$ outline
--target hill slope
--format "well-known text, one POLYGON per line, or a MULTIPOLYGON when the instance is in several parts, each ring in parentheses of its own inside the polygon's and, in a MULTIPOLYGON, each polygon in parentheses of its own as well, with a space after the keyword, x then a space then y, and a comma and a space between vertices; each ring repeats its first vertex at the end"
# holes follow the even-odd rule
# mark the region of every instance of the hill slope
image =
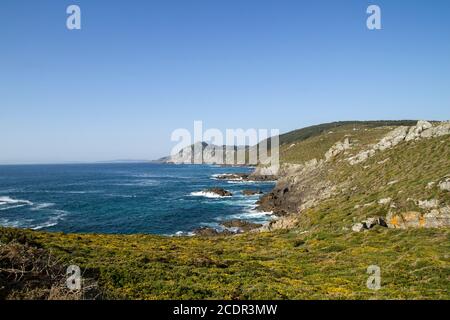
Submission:
MULTIPOLYGON (((14 297, 31 298, 21 286, 9 286, 13 278, 9 273, 11 262, 21 261, 13 258, 18 246, 43 250, 64 265, 75 264, 80 266, 90 280, 98 283, 103 298, 163 299, 401 299, 450 299, 450 230, 447 226, 436 228, 431 225, 420 225, 420 219, 437 210, 445 216, 443 209, 450 205, 449 187, 450 149, 450 134, 430 134, 430 124, 408 127, 392 125, 384 126, 350 123, 326 129, 307 137, 301 133, 298 139, 286 139, 281 148, 282 168, 276 188, 261 201, 261 205, 269 207, 283 215, 281 219, 266 228, 269 232, 256 232, 233 236, 199 237, 168 237, 145 235, 83 235, 35 232, 26 230, 0 229, 0 293, 0 297, 14 297), (376 264, 381 270, 381 290, 370 290, 366 284, 368 279, 367 268, 376 264), (390 228, 376 223, 369 229, 351 230, 358 223, 380 217, 390 224, 390 228), (401 214, 414 212, 418 215, 410 221, 401 214), (393 220, 411 224, 392 224, 388 219, 388 214, 393 220)), ((51 284, 45 283, 34 290, 46 293, 51 291, 51 284)), ((432 131, 436 133, 439 126, 450 129, 450 124, 434 124, 432 131)))

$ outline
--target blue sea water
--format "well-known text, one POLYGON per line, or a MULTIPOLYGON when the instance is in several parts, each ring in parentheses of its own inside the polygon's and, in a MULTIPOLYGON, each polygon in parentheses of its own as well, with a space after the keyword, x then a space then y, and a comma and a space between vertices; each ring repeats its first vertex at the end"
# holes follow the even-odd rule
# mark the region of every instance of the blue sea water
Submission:
POLYGON ((181 165, 142 163, 116 163, 114 164, 18 165, 0 166, 0 225, 4 226, 76 233, 118 233, 122 234, 141 233, 170 235, 179 234, 188 234, 196 228, 203 226, 217 227, 221 221, 237 218, 257 222, 265 222, 271 219, 270 214, 258 212, 254 209, 258 196, 243 196, 240 192, 244 189, 258 189, 266 192, 273 188, 273 182, 234 182, 214 179, 215 174, 242 172, 250 172, 251 168, 237 167, 232 168, 206 165, 181 165), (232 192, 234 196, 227 198, 210 198, 197 193, 211 187, 222 187, 232 192))

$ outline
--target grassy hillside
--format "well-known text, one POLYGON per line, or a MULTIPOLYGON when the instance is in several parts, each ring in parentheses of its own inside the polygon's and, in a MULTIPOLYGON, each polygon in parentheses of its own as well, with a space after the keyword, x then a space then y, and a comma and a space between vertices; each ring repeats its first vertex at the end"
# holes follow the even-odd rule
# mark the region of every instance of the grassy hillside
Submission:
POLYGON ((342 121, 323 124, 316 125, 303 128, 289 132, 285 134, 280 135, 280 145, 290 144, 303 141, 309 138, 315 137, 322 134, 326 133, 330 131, 334 131, 344 126, 349 128, 351 127, 359 128, 357 127, 373 128, 377 127, 394 126, 399 126, 403 125, 407 126, 411 126, 416 124, 418 120, 389 120, 387 121, 342 121))
POLYGON ((170 238, 142 235, 123 236, 105 235, 71 235, 17 231, 15 236, 28 237, 37 245, 45 248, 67 265, 76 264, 82 268, 87 276, 96 276, 103 293, 103 298, 138 299, 341 299, 448 299, 450 234, 449 230, 425 229, 403 231, 380 229, 365 233, 351 233, 343 231, 331 232, 327 230, 301 234, 298 229, 288 231, 258 234, 248 234, 232 237, 198 238, 170 238), (366 289, 367 276, 366 271, 369 265, 379 265, 382 271, 382 288, 377 291, 366 289))
POLYGON ((310 129, 298 135, 298 140, 286 139, 282 146, 282 160, 286 163, 300 163, 315 158, 320 159, 333 144, 347 137, 352 141, 352 148, 323 166, 320 179, 327 179, 339 188, 335 195, 298 215, 298 221, 291 229, 231 236, 203 237, 168 237, 145 235, 95 235, 50 233, 0 228, 0 298, 27 298, 39 296, 36 292, 48 297, 49 283, 41 283, 34 291, 34 295, 27 295, 21 285, 10 286, 12 276, 8 272, 15 255, 21 254, 17 248, 23 247, 45 253, 52 257, 62 266, 73 264, 80 265, 87 279, 98 282, 100 293, 94 296, 113 299, 450 299, 450 228, 397 230, 378 226, 366 232, 354 232, 350 230, 353 223, 369 217, 385 216, 389 210, 404 211, 421 210, 413 200, 437 199, 440 205, 450 205, 450 194, 429 183, 438 181, 450 173, 450 136, 399 144, 393 148, 376 154, 365 162, 352 166, 344 159, 377 141, 391 129, 391 124, 380 127, 366 123, 357 125, 350 123, 330 128, 327 124, 309 137, 310 129), (381 267, 381 290, 371 290, 366 287, 367 269, 371 264, 381 267), (389 204, 378 204, 379 199, 392 198, 389 204))

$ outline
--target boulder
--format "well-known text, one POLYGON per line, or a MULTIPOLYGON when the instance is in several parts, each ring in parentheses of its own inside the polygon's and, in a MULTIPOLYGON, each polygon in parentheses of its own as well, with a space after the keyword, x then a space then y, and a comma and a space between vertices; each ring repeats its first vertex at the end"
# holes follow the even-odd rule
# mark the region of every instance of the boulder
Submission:
POLYGON ((366 229, 364 224, 362 223, 357 223, 352 226, 352 231, 356 232, 360 232, 364 230, 365 229, 366 229))
POLYGON ((379 205, 386 205, 391 203, 392 199, 393 198, 388 197, 388 198, 379 199, 378 202, 379 205))
POLYGON ((418 121, 417 125, 410 128, 407 135, 405 139, 405 141, 409 141, 418 139, 423 131, 427 129, 429 129, 433 127, 431 123, 427 121, 421 121, 418 121))
POLYGON ((439 184, 439 188, 444 191, 450 191, 450 178, 446 178, 446 179, 440 182, 439 184))
POLYGON ((325 161, 329 161, 344 151, 350 149, 351 147, 350 143, 349 138, 345 138, 344 142, 340 142, 340 141, 334 144, 325 154, 325 161))

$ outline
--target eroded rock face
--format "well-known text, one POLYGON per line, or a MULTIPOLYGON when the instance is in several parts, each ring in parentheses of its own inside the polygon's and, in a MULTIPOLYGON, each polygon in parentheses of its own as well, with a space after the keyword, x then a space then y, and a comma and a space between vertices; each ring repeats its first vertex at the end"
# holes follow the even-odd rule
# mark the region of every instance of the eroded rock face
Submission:
POLYGON ((277 215, 284 215, 296 213, 311 207, 319 202, 332 196, 336 191, 337 187, 328 181, 326 177, 326 172, 323 167, 324 161, 315 159, 302 165, 296 165, 292 164, 284 165, 279 172, 281 173, 276 185, 272 191, 262 197, 258 202, 258 209, 264 211, 270 211, 277 215))
POLYGON ((442 208, 432 210, 424 214, 419 212, 413 211, 401 213, 394 213, 390 212, 386 217, 386 221, 389 228, 405 229, 410 228, 435 228, 449 226, 450 224, 450 207, 447 206, 442 208))

